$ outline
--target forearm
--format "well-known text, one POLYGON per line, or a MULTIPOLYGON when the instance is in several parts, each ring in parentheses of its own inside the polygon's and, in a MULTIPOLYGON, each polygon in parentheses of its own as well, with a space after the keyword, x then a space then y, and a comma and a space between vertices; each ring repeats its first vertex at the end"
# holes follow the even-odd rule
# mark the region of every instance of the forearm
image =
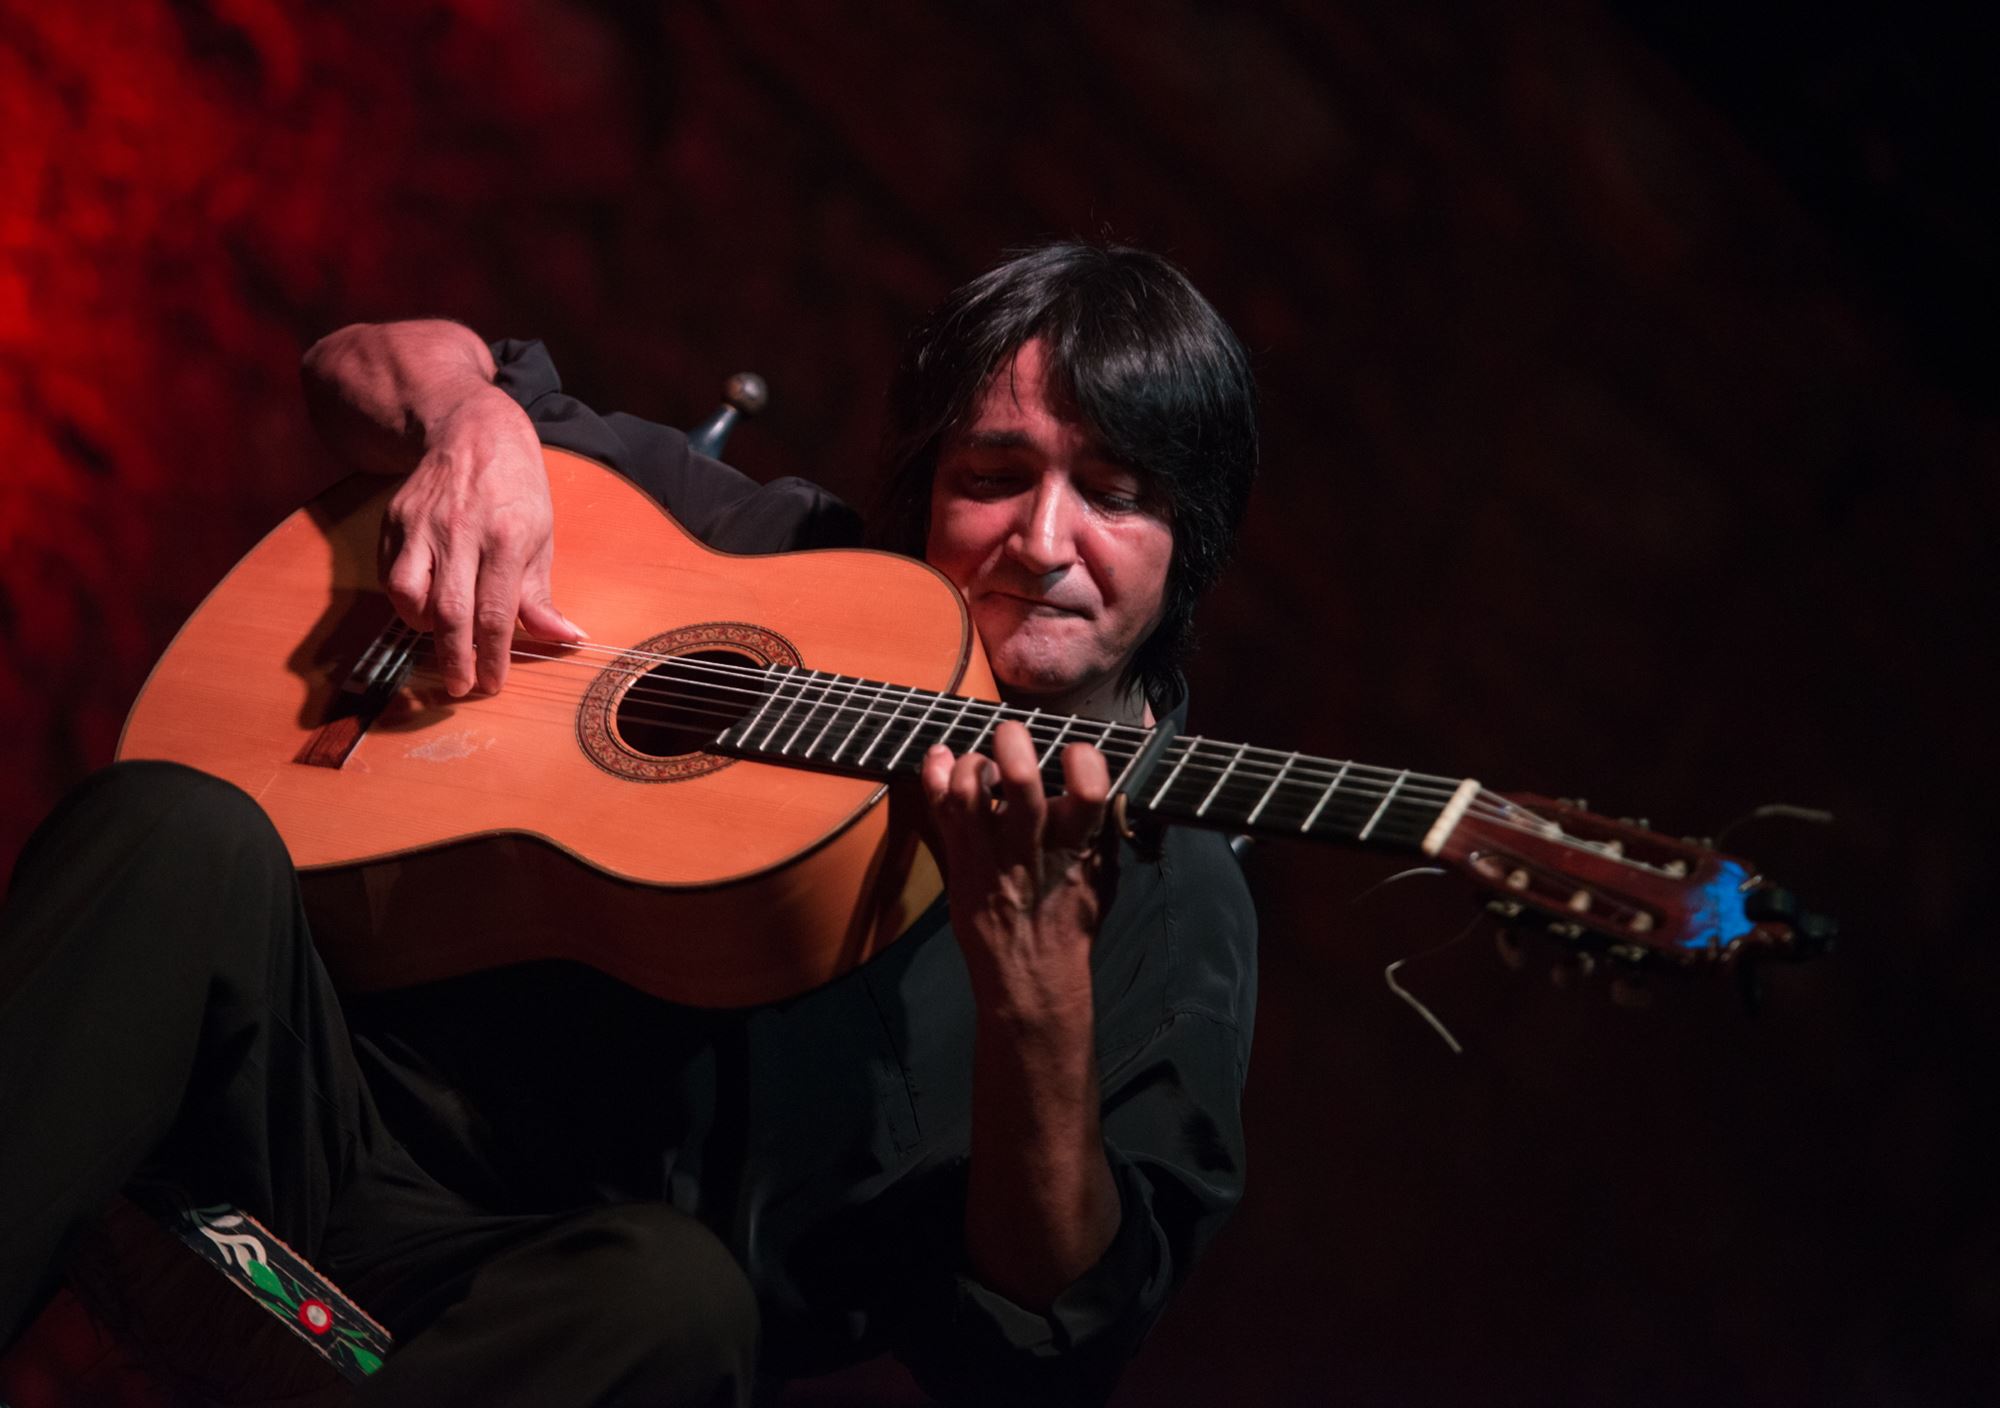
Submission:
POLYGON ((405 474, 414 468, 451 418, 473 404, 506 414, 505 396, 492 387, 496 367, 486 343, 468 327, 446 320, 424 320, 347 326, 315 342, 302 359, 301 374, 308 411, 320 435, 339 458, 353 468, 380 474, 405 474))
POLYGON ((1084 972, 1080 1000, 1051 1011, 989 993, 983 994, 975 1037, 971 1150, 965 1232, 970 1268, 983 1283, 1025 1307, 1045 1310, 1058 1294, 1097 1263, 1119 1228, 1120 1212, 1117 1188, 1103 1150, 1088 978, 1084 972))

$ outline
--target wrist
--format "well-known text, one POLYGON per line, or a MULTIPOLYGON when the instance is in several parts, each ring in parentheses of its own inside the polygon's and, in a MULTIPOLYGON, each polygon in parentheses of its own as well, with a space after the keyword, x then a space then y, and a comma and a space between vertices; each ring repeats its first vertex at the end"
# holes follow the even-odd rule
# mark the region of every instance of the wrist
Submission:
POLYGON ((512 401, 492 383, 497 369, 487 345, 470 329, 441 319, 399 323, 350 325, 320 339, 303 356, 300 373, 309 415, 328 446, 353 468, 384 474, 406 474, 469 407, 489 407, 500 413, 495 397, 512 401))
POLYGON ((1087 949, 1017 956, 997 954, 968 947, 965 956, 978 1026, 1019 1041, 1042 1033, 1059 1034, 1081 1028, 1087 1032, 1094 1017, 1093 988, 1087 949))
POLYGON ((533 427, 521 405, 489 379, 471 373, 428 383, 422 396, 411 400, 407 434, 426 450, 451 450, 456 444, 489 441, 497 436, 519 432, 533 438, 533 427))

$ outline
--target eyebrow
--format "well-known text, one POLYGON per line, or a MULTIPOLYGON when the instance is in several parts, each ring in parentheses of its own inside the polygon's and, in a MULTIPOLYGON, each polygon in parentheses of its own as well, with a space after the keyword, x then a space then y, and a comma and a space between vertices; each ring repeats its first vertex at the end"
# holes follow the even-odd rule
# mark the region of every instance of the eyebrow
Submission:
MULTIPOLYGON (((1034 442, 1026 432, 1008 430, 995 431, 970 431, 958 438, 957 447, 964 450, 1004 451, 1034 448, 1034 442)), ((1141 473, 1108 454, 1093 438, 1084 451, 1085 457, 1107 466, 1134 473, 1141 473)))
POLYGON ((1029 447, 1031 442, 1025 433, 1017 431, 975 431, 964 434, 960 442, 965 448, 980 449, 1013 449, 1029 447))

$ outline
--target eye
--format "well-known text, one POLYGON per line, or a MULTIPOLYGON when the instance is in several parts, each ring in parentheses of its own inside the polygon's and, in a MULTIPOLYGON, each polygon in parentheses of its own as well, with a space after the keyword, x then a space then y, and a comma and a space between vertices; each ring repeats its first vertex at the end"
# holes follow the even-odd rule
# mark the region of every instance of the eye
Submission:
POLYGON ((968 469, 959 477, 962 490, 972 496, 986 498, 1003 497, 1019 491, 1022 477, 1017 473, 1001 469, 968 469))

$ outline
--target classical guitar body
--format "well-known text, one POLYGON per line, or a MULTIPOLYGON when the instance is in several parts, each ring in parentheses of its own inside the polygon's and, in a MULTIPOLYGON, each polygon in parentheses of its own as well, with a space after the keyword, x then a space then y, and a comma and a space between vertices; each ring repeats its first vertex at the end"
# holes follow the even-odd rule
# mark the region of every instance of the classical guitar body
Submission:
POLYGON ((855 550, 738 558, 703 547, 634 486, 594 462, 550 449, 559 601, 593 636, 574 650, 518 639, 507 686, 497 695, 450 699, 430 661, 427 641, 399 628, 377 581, 381 520, 395 483, 359 477, 342 482, 277 526, 199 606, 151 675, 127 722, 120 757, 174 759, 235 782, 267 810, 299 867, 330 969, 350 988, 406 985, 535 957, 575 957, 656 995, 700 1005, 742 1005, 792 995, 839 975, 894 938, 937 893, 936 869, 912 832, 890 813, 884 783, 704 752, 693 726, 661 731, 648 701, 673 694, 649 670, 664 658, 717 662, 713 731, 728 723, 730 672, 788 665, 991 699, 993 687, 962 599, 936 571, 900 556, 855 550), (397 659, 370 690, 360 667, 397 659))

